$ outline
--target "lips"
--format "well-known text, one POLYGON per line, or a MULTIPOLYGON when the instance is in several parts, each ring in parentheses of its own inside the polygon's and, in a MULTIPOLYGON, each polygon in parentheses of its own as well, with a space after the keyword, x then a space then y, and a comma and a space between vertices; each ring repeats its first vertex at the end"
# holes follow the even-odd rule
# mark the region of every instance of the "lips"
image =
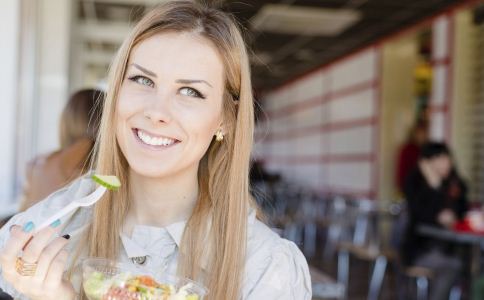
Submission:
POLYGON ((167 148, 172 146, 180 142, 180 141, 174 138, 166 136, 161 135, 157 135, 138 128, 134 128, 133 131, 137 140, 144 145, 150 147, 150 148, 161 149, 167 148))

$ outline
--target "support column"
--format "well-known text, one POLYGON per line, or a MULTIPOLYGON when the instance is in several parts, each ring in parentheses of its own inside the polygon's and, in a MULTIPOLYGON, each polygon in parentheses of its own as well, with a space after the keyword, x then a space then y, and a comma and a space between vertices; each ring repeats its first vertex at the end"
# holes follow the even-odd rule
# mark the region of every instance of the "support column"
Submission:
POLYGON ((69 58, 72 12, 71 6, 73 1, 55 0, 41 0, 40 15, 39 50, 39 70, 38 103, 39 113, 38 125, 34 131, 37 137, 37 152, 42 153, 49 152, 58 148, 59 144, 58 132, 60 116, 68 97, 69 87, 69 58))
POLYGON ((430 101, 430 137, 434 140, 449 141, 451 136, 451 115, 450 113, 453 89, 452 73, 453 59, 452 51, 453 37, 453 16, 447 14, 437 18, 432 25, 432 68, 433 72, 432 89, 432 95, 430 101))
POLYGON ((0 148, 0 206, 1 208, 0 217, 6 216, 14 202, 15 160, 15 145, 16 125, 15 127, 16 113, 17 93, 19 40, 20 22, 20 2, 16 0, 2 0, 0 3, 0 40, 3 44, 0 48, 0 56, 2 59, 2 66, 0 69, 0 88, 1 94, 0 127, 2 130, 2 145, 0 148))

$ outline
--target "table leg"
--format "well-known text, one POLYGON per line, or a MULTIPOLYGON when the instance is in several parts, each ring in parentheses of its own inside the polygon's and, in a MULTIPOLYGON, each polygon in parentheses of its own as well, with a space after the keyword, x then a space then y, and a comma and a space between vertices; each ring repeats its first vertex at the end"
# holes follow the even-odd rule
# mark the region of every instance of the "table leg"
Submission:
POLYGON ((473 282, 478 279, 481 273, 481 251, 483 247, 483 246, 482 242, 478 244, 473 244, 471 251, 472 251, 471 256, 471 278, 472 282, 473 282))

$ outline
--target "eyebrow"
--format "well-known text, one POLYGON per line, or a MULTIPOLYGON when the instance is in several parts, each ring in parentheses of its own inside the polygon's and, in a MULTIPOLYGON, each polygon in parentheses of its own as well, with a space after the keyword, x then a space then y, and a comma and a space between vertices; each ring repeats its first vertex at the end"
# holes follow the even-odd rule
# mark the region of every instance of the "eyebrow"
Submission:
POLYGON ((185 79, 179 79, 175 81, 178 83, 185 84, 202 83, 204 83, 209 86, 212 87, 214 87, 206 81, 205 80, 185 79))
MULTIPOLYGON (((176 80, 177 83, 186 84, 200 83, 204 83, 209 86, 213 88, 213 87, 211 84, 204 80, 190 79, 180 79, 176 80)), ((157 77, 156 73, 153 72, 135 63, 130 64, 144 73, 148 75, 152 76, 156 78, 157 77)))
POLYGON ((130 64, 135 67, 144 73, 148 75, 152 76, 156 78, 158 76, 155 73, 135 63, 130 64))

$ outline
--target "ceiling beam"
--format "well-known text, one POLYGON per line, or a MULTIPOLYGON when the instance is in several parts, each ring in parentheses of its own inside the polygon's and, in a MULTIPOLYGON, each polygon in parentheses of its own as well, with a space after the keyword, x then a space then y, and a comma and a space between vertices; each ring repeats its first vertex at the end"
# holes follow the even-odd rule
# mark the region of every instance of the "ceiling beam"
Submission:
POLYGON ((121 44, 126 37, 130 31, 131 27, 127 23, 121 22, 81 22, 78 26, 77 30, 77 34, 81 41, 104 42, 108 43, 121 44))
POLYGON ((85 2, 93 2, 107 4, 113 4, 132 5, 139 5, 152 6, 165 2, 167 2, 167 0, 82 0, 85 2))
POLYGON ((81 59, 84 64, 89 65, 109 65, 112 61, 115 55, 115 52, 108 51, 104 50, 91 50, 85 49, 81 55, 81 59))

